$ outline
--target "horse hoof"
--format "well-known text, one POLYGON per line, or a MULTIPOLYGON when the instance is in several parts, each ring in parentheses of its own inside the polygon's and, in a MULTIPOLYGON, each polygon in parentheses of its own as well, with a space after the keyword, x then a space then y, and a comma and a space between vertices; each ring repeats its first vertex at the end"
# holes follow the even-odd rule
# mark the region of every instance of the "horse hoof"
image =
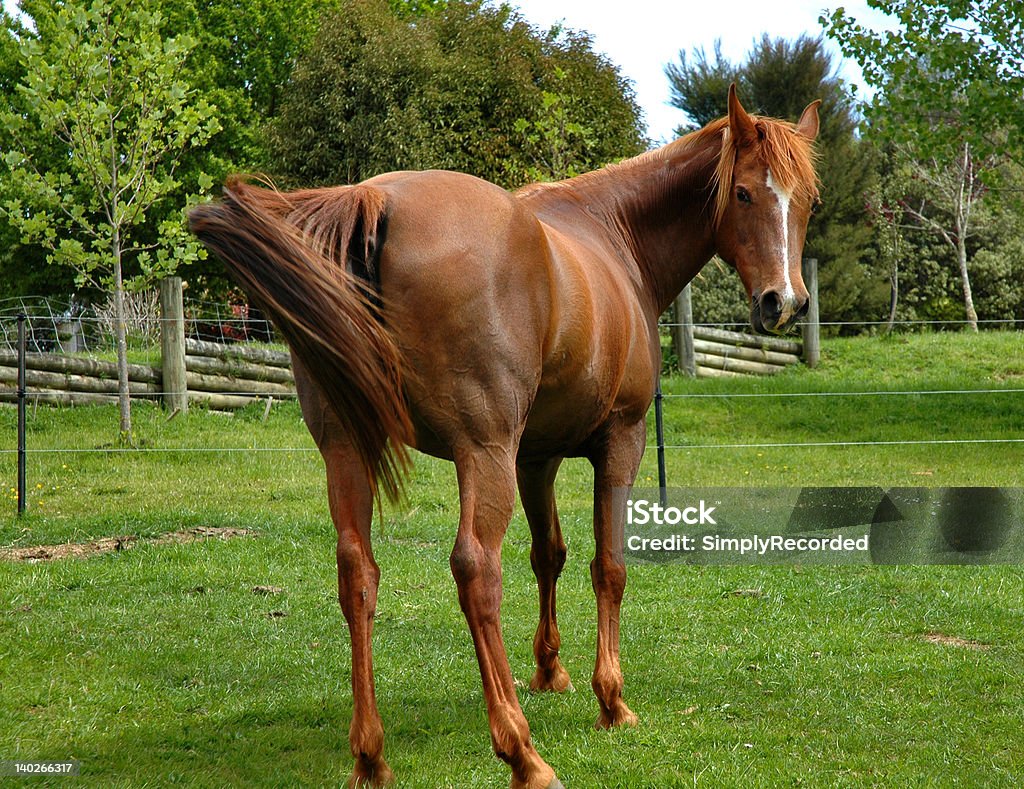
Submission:
POLYGON ((363 789, 367 787, 375 789, 389 785, 394 781, 394 776, 389 766, 382 758, 372 764, 367 764, 364 760, 359 760, 348 781, 348 789, 363 789))
POLYGON ((530 682, 530 691, 535 692, 553 692, 576 691, 567 672, 562 666, 558 665, 554 670, 544 671, 538 668, 530 682))
POLYGON ((624 725, 635 726, 638 724, 638 717, 622 702, 613 712, 609 713, 602 711, 595 725, 596 729, 609 729, 624 725))

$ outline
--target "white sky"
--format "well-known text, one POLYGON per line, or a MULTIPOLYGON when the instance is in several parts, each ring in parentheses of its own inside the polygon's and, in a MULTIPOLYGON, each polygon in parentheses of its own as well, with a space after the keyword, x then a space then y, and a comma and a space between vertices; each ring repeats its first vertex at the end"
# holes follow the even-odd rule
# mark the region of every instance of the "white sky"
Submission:
MULTIPOLYGON (((805 32, 817 36, 823 31, 817 20, 821 14, 842 5, 848 15, 876 30, 892 26, 892 19, 867 7, 866 0, 510 0, 527 20, 544 31, 558 21, 571 28, 593 34, 594 48, 607 56, 633 84, 647 123, 649 136, 656 144, 672 140, 675 128, 685 120, 682 112, 668 105, 670 94, 664 66, 677 61, 680 50, 690 54, 695 47, 702 47, 711 55, 716 39, 721 39, 723 54, 734 62, 743 61, 753 45, 765 32, 774 38, 794 39, 805 32)), ((840 73, 846 81, 861 84, 861 95, 866 97, 858 67, 852 62, 842 61, 835 45, 826 39, 826 43, 840 65, 840 73)), ((14 11, 16 0, 3 0, 4 9, 14 11)))
MULTIPOLYGON (((723 55, 734 62, 745 60, 753 44, 766 33, 775 38, 795 39, 805 32, 815 37, 823 33, 818 17, 841 6, 859 22, 875 30, 891 27, 892 19, 869 8, 864 0, 624 0, 510 0, 528 21, 545 30, 558 21, 570 28, 592 33, 594 49, 607 55, 633 83, 638 102, 645 114, 649 135, 656 144, 674 139, 674 129, 686 120, 682 112, 670 106, 669 82, 663 71, 666 64, 677 61, 680 50, 690 55, 695 47, 702 47, 712 56, 716 39, 721 39, 723 55)), ((826 38, 826 44, 840 66, 840 75, 847 81, 861 85, 860 96, 867 97, 858 66, 851 61, 842 61, 837 46, 826 38)))

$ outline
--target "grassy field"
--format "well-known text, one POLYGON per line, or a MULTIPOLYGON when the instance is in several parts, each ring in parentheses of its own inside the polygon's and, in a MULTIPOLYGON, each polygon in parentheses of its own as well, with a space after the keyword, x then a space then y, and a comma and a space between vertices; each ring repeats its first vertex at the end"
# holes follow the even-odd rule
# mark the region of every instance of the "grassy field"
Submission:
MULTIPOLYGON (((229 417, 197 411, 169 422, 157 408, 138 406, 135 424, 148 452, 117 452, 115 409, 39 410, 29 414, 29 447, 83 452, 37 452, 29 456, 30 513, 14 518, 15 457, 0 454, 0 546, 23 546, 122 535, 153 537, 198 526, 248 528, 250 536, 185 544, 140 543, 130 550, 44 564, 0 562, 0 759, 82 760, 83 782, 99 785, 337 785, 351 770, 346 734, 351 711, 347 634, 335 597, 333 542, 320 463, 294 404, 276 405, 265 423, 262 406, 229 417)), ((623 610, 623 657, 627 699, 641 719, 640 727, 608 733, 591 729, 598 708, 588 687, 594 652, 594 603, 589 581, 591 476, 585 462, 568 461, 559 479, 559 503, 570 556, 559 588, 562 655, 578 691, 557 696, 520 694, 538 748, 568 787, 1019 785, 1024 777, 1024 574, 1019 567, 632 567, 623 610)), ((996 333, 827 341, 819 370, 795 370, 770 380, 666 382, 669 480, 673 485, 1020 485, 1024 444, 904 444, 798 447, 732 445, 1024 438, 1024 392, 792 397, 781 394, 1024 389, 1024 336, 996 333)), ((386 753, 402 787, 506 786, 508 772, 491 754, 477 667, 447 564, 458 508, 451 464, 418 458, 406 505, 386 509, 374 541, 383 574, 375 641, 379 701, 387 732, 386 753)), ((525 683, 532 672, 531 642, 537 614, 525 519, 517 513, 506 538, 504 625, 513 673, 525 683)), ((4 451, 14 447, 14 411, 0 408, 4 451)), ((640 484, 656 481, 654 451, 647 452, 640 484)))

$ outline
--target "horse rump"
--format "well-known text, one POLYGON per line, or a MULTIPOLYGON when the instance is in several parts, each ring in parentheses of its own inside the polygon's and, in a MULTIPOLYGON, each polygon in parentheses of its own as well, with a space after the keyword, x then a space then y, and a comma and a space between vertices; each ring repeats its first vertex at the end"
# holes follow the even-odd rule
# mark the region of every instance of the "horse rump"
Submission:
POLYGON ((394 499, 400 495, 402 476, 410 461, 404 446, 411 443, 414 432, 404 396, 402 356, 364 279, 358 279, 345 268, 348 249, 359 239, 368 247, 383 216, 384 198, 378 192, 372 213, 359 209, 368 189, 309 190, 290 194, 251 185, 236 176, 226 183, 221 202, 199 205, 189 213, 190 230, 225 264, 231 276, 278 328, 333 408, 360 456, 372 488, 394 499))

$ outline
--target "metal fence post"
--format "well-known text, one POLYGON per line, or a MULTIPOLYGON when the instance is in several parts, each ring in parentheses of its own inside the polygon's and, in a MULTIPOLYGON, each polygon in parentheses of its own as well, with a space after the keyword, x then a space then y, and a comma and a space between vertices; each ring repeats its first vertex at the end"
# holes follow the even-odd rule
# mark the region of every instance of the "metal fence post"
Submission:
POLYGON ((659 498, 662 506, 667 506, 667 478, 663 414, 663 395, 659 377, 656 387, 655 398, 655 410, 657 453, 659 484, 659 498))
POLYGON ((25 513, 26 505, 27 452, 26 427, 26 323, 27 317, 23 312, 17 315, 18 337, 17 414, 18 449, 17 454, 17 513, 19 517, 25 513))

